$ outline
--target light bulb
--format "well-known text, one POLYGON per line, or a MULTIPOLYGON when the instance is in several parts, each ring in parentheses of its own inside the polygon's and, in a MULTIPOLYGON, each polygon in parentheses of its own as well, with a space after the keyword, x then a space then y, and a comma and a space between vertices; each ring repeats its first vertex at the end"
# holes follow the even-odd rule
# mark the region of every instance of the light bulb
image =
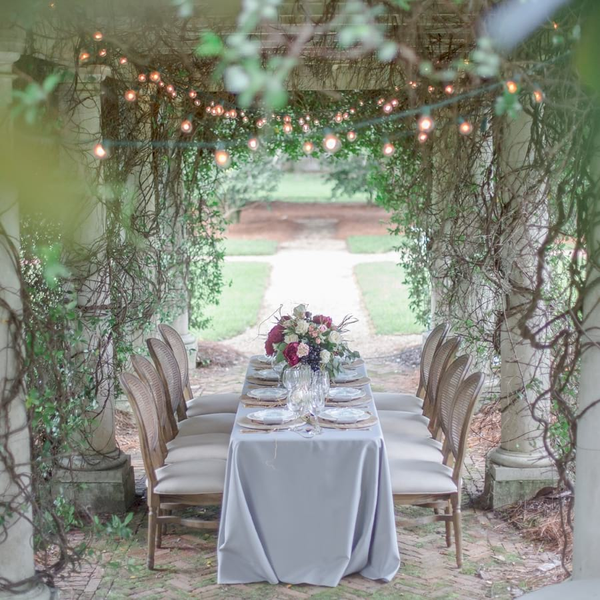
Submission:
POLYGON ((289 115, 285 115, 283 118, 283 120, 286 124, 287 123, 291 122, 291 117, 289 115))
POLYGON ((215 104, 215 112, 217 116, 221 116, 224 112, 224 109, 222 105, 221 104, 217 104, 216 106, 215 104))
POLYGON ((349 118, 349 114, 348 112, 344 112, 343 115, 344 120, 348 120, 349 118))
POLYGON ((256 138, 250 138, 248 141, 248 148, 253 151, 256 151, 258 148, 259 144, 259 140, 256 138))
POLYGON ((383 145, 382 150, 383 155, 387 157, 392 156, 395 152, 395 148, 392 144, 388 142, 383 145))
POLYGON ((544 95, 542 91, 538 89, 533 91, 533 99, 534 99, 536 103, 542 103, 544 99, 544 95))
POLYGON ((108 154, 108 153, 101 143, 99 143, 94 146, 93 152, 96 157, 101 160, 107 158, 108 154))
POLYGON ((302 125, 302 129, 304 133, 308 133, 310 131, 310 127, 309 124, 305 123, 302 125))
POLYGON ((293 128, 291 124, 289 123, 284 123, 283 128, 283 132, 287 134, 289 134, 292 132, 293 128))
POLYGON ((90 57, 90 56, 89 52, 85 51, 84 51, 80 53, 79 59, 82 63, 83 62, 87 61, 90 57))
POLYGON ((170 84, 166 86, 166 91, 170 94, 172 94, 175 90, 174 86, 171 84, 170 84))
POLYGON ((323 146, 326 151, 330 153, 334 153, 338 151, 341 146, 341 142, 335 134, 331 134, 331 133, 326 135, 323 141, 323 146))
MULTIPOLYGON (((248 123, 249 121, 248 117, 247 116, 243 116, 242 120, 244 123, 248 123)), ((195 101, 198 102, 200 101, 195 101)))
POLYGON ((463 135, 468 135, 473 131, 473 127, 471 123, 467 121, 463 121, 459 126, 459 132, 463 135))
POLYGON ((194 105, 197 107, 200 107, 201 105, 201 101, 199 99, 195 99, 194 101, 194 105))
POLYGON ((334 121, 337 123, 341 123, 343 119, 343 117, 342 113, 337 113, 334 118, 334 121))
POLYGON ((107 55, 107 50, 105 49, 100 49, 98 52, 98 56, 102 58, 106 57, 107 55))
POLYGON ((256 125, 259 129, 263 127, 265 123, 263 120, 264 119, 259 119, 258 121, 257 119, 256 125))
POLYGON ((356 111, 355 108, 350 108, 349 110, 350 114, 353 114, 351 115, 355 114, 356 111))
POLYGON ((314 150, 314 145, 313 143, 309 141, 305 141, 303 144, 302 148, 305 154, 311 154, 314 150))
POLYGON ((160 88, 164 88, 165 86, 166 85, 164 81, 160 81, 158 84, 158 85, 160 88))
POLYGON ((434 127, 434 123, 432 118, 428 115, 422 115, 418 121, 418 127, 420 131, 428 133, 432 131, 434 127))
POLYGON ((93 38, 93 39, 98 42, 103 40, 103 36, 102 32, 98 31, 94 33, 93 38))
POLYGON ((232 120, 233 119, 237 118, 237 111, 235 109, 231 109, 229 112, 229 116, 232 120))
POLYGON ((387 103, 383 105, 383 109, 382 109, 384 113, 389 114, 393 111, 393 107, 391 103, 387 103))
POLYGON ((418 87, 418 83, 414 81, 409 81, 409 85, 412 89, 416 89, 418 87))
POLYGON ((126 101, 131 102, 135 102, 137 98, 137 94, 134 90, 130 89, 125 92, 124 97, 126 101))
POLYGON ((428 88, 427 88, 429 93, 433 93, 435 90, 434 86, 430 85, 429 84, 428 88))
POLYGON ((377 101, 377 105, 380 106, 381 106, 385 103, 385 99, 383 98, 379 98, 377 101))
POLYGON ((446 94, 450 95, 454 93, 454 86, 451 84, 449 84, 445 86, 444 90, 446 94))
POLYGON ((186 119, 187 120, 182 121, 181 126, 181 131, 184 133, 188 134, 192 132, 193 128, 192 122, 191 121, 186 119))
POLYGON ((418 141, 421 143, 423 143, 427 141, 428 139, 428 134, 424 132, 420 132, 417 137, 418 141))
POLYGON ((399 103, 398 99, 395 98, 391 100, 391 104, 394 108, 398 106, 399 104, 399 103))
POLYGON ((159 72, 157 71, 152 71, 149 76, 150 80, 154 83, 157 83, 161 81, 161 76, 159 72))
POLYGON ((214 155, 215 162, 218 167, 223 168, 227 167, 229 165, 231 158, 229 153, 225 150, 217 150, 214 155))
POLYGON ((123 56, 119 58, 119 64, 122 65, 128 64, 127 63, 128 61, 127 57, 123 56))
POLYGON ((315 126, 318 126, 320 122, 318 119, 314 119, 314 121, 313 121, 315 126))
POLYGON ((211 107, 209 106, 207 106, 205 110, 206 110, 206 113, 211 113, 212 111, 211 107))
POLYGON ((191 99, 195 99, 197 96, 197 92, 194 90, 190 90, 188 93, 188 94, 191 99))
POLYGON ((138 76, 138 80, 140 83, 144 83, 147 81, 147 77, 146 74, 142 73, 141 72, 138 76))
POLYGON ((505 83, 507 91, 511 94, 515 94, 518 90, 518 86, 516 82, 512 80, 510 80, 505 83))
POLYGON ((352 142, 355 141, 357 136, 355 132, 353 131, 349 131, 346 136, 348 140, 348 141, 352 142))

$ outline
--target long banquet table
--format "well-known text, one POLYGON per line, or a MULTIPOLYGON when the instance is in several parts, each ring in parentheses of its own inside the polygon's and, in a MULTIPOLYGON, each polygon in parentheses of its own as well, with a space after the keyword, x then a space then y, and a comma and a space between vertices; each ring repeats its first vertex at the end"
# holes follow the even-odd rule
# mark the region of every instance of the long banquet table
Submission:
MULTIPOLYGON (((400 566, 389 468, 379 421, 368 430, 323 429, 323 434, 310 438, 302 437, 298 432, 288 431, 248 434, 237 423, 238 419, 255 410, 240 404, 230 442, 218 542, 218 584, 261 582, 336 586, 344 576, 357 572, 368 578, 391 581, 400 566)), ((247 371, 243 394, 249 389, 248 377, 254 373, 252 360, 247 371)), ((376 413, 370 387, 366 388, 369 399, 368 411, 376 413)), ((362 376, 367 374, 362 364, 358 369, 362 376)))

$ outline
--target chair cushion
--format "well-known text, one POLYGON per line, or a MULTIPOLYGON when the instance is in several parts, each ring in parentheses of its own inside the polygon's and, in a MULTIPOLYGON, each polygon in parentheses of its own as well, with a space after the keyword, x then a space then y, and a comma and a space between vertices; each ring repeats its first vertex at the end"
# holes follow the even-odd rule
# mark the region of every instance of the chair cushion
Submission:
POLYGON ((396 393, 378 392, 380 393, 373 393, 375 405, 378 411, 384 410, 399 411, 422 414, 423 400, 417 396, 410 394, 396 393))
POLYGON ((240 393, 221 393, 219 394, 207 394, 195 397, 187 402, 187 416, 191 417, 209 414, 220 413, 236 413, 240 402, 240 393))
POLYGON ((206 434, 179 436, 167 443, 167 447, 168 453, 165 459, 165 464, 170 464, 190 460, 195 460, 207 458, 216 458, 224 460, 227 458, 229 445, 230 435, 223 433, 210 433, 206 434))
POLYGON ((154 489, 154 493, 165 494, 203 494, 222 493, 224 488, 226 461, 219 459, 204 459, 200 461, 192 461, 169 464, 156 470, 157 484, 154 489))
POLYGON ((188 418, 178 423, 179 432, 178 436, 184 436, 211 433, 221 433, 230 434, 233 428, 235 418, 234 414, 219 413, 215 414, 205 415, 188 418))
POLYGON ((390 434, 400 435, 409 438, 431 438, 431 434, 427 426, 429 421, 426 417, 412 413, 397 411, 377 411, 384 436, 390 434))
POLYGON ((384 438, 387 454, 390 460, 398 459, 405 460, 423 460, 435 462, 441 464, 443 460, 443 455, 441 450, 442 444, 436 440, 432 439, 407 438, 396 434, 384 434, 384 438))
POLYGON ((457 487, 452 478, 452 469, 446 466, 433 461, 421 460, 414 460, 394 459, 389 461, 392 485, 392 491, 394 495, 431 494, 445 494, 457 492, 457 487))

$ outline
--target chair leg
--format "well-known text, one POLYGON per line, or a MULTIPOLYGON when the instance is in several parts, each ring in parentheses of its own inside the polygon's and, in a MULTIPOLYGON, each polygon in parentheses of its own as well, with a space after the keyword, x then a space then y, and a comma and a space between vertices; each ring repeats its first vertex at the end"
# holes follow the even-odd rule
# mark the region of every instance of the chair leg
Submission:
POLYGON ((445 520, 445 530, 446 544, 448 548, 451 547, 452 541, 451 537, 452 524, 450 520, 451 510, 450 504, 445 508, 444 513, 449 518, 445 520))
POLYGON ((147 566, 149 570, 154 570, 154 560, 157 531, 157 526, 156 513, 158 509, 149 502, 148 525, 148 549, 147 566))
POLYGON ((462 531, 461 510, 460 506, 457 502, 453 507, 453 521, 455 533, 456 555, 456 560, 458 568, 462 567, 463 558, 462 551, 462 531))
MULTIPOLYGON (((156 548, 162 548, 162 540, 163 530, 164 524, 159 521, 157 522, 156 533, 156 548)), ((163 516, 165 512, 160 507, 157 511, 158 515, 159 516, 163 516)))

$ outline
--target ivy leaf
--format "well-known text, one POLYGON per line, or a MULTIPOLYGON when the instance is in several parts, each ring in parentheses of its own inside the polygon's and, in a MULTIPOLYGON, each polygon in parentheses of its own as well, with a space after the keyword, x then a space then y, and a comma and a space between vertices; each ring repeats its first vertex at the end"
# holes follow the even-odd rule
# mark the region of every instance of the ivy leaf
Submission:
POLYGON ((385 62, 389 62, 393 60, 397 54, 398 48, 396 43, 388 40, 383 43, 379 48, 378 53, 378 57, 380 61, 385 62))
POLYGON ((196 54, 199 56, 217 56, 223 53, 224 46, 220 37, 213 32, 205 32, 202 36, 201 43, 196 49, 196 54))
POLYGON ((239 65, 233 65, 226 68, 224 75, 224 79, 227 90, 234 94, 238 94, 246 90, 250 84, 250 77, 243 67, 239 65))

